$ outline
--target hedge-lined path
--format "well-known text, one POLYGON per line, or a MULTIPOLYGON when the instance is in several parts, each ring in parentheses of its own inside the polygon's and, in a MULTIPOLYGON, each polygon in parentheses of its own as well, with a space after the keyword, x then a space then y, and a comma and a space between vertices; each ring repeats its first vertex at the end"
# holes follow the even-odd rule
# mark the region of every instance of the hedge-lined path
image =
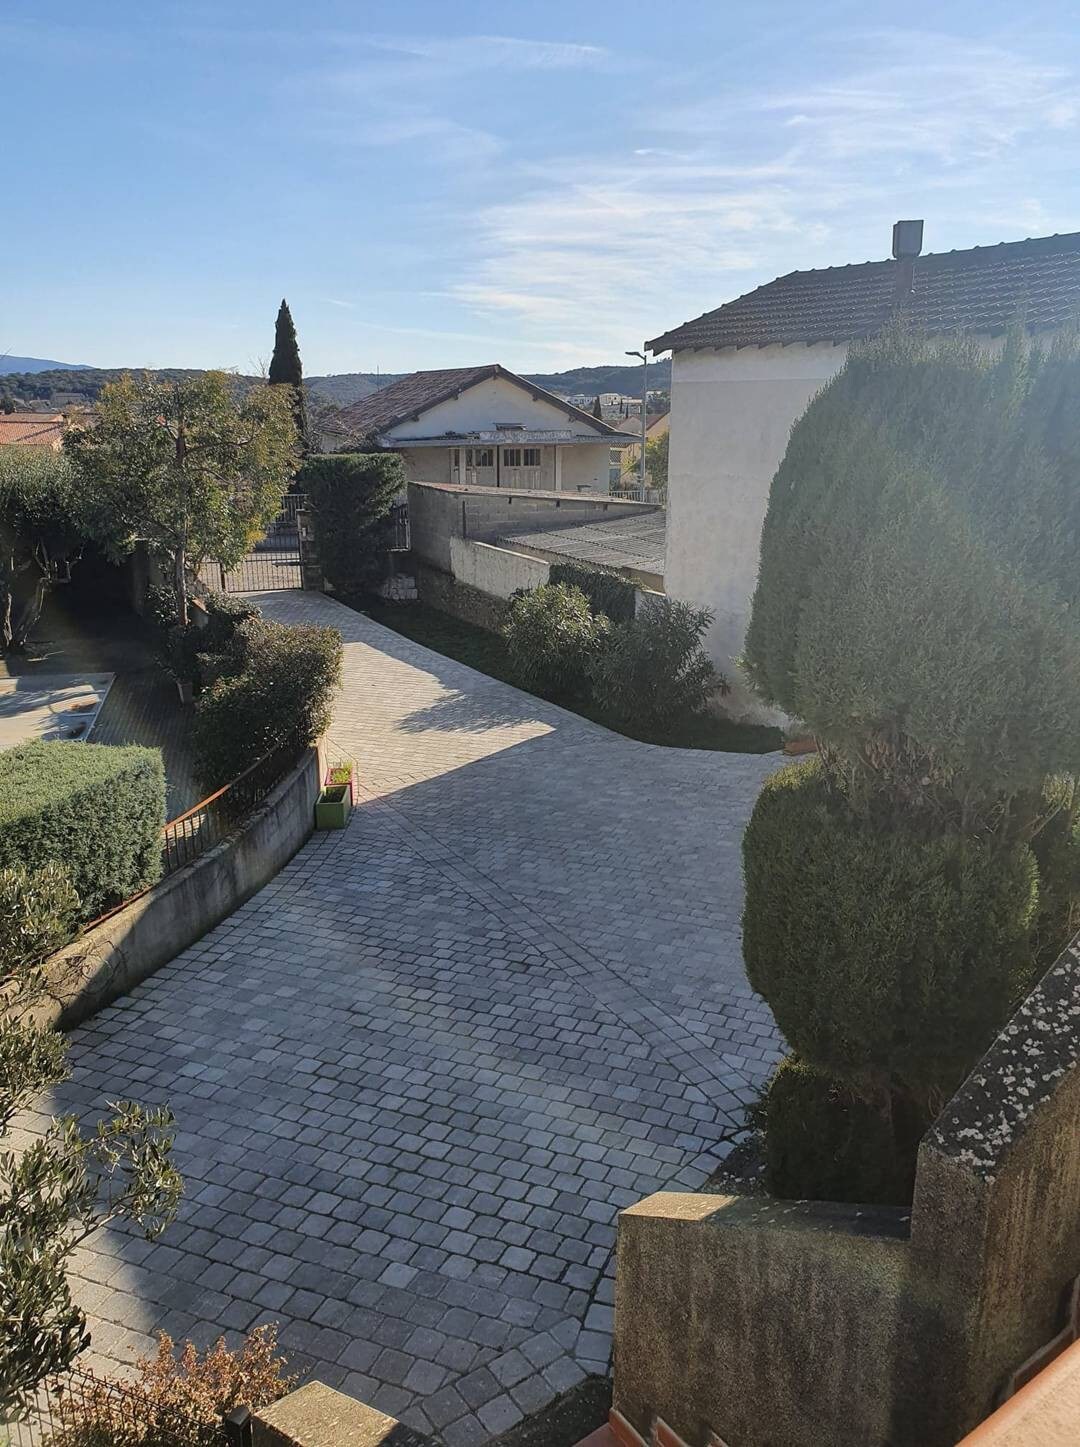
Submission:
POLYGON ((345 679, 332 730, 331 753, 358 760, 362 800, 345 833, 317 835, 267 888, 157 975, 73 1034, 74 1076, 54 1104, 89 1113, 121 1095, 172 1105, 179 1123, 176 1157, 189 1186, 179 1223, 157 1244, 103 1232, 79 1255, 79 1298, 94 1315, 93 1354, 128 1363, 157 1329, 202 1341, 272 1319, 299 1366, 458 1447, 484 1442, 593 1371, 606 1371, 611 1317, 611 1255, 616 1210, 658 1188, 697 1188, 726 1149, 724 1139, 776 1056, 772 1020, 743 979, 738 934, 740 833, 759 786, 778 758, 671 750, 632 742, 431 652, 323 596, 283 592, 259 596, 267 614, 286 622, 331 622, 345 637, 345 679))

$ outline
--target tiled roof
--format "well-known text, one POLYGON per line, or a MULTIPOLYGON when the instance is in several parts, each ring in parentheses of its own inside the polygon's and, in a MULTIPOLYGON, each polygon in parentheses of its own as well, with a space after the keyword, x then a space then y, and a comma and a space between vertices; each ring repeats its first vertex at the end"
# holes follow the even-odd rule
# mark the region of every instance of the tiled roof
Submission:
POLYGON ((65 426, 63 417, 46 414, 15 413, 11 414, 0 414, 0 445, 24 445, 57 449, 62 442, 65 426))
POLYGON ((443 369, 415 372, 341 410, 336 420, 341 427, 357 436, 384 433, 405 420, 415 418, 439 404, 492 377, 501 377, 519 386, 536 398, 544 400, 567 415, 587 424, 590 430, 617 434, 619 429, 602 422, 581 409, 496 364, 467 368, 443 369))
MULTIPOLYGON (((915 260, 912 292, 906 307, 914 325, 930 334, 962 330, 984 335, 1002 334, 1018 316, 1031 332, 1058 328, 1080 313, 1080 232, 923 256, 915 260)), ((900 262, 888 260, 788 274, 675 329, 647 344, 652 351, 824 342, 841 343, 872 334, 884 326, 895 309, 900 262)))

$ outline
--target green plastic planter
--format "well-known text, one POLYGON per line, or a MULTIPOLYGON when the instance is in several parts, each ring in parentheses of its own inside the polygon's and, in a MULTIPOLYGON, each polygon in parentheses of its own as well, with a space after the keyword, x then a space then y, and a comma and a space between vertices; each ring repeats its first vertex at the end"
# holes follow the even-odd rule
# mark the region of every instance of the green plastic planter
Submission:
POLYGON ((347 784, 322 788, 315 805, 315 829, 340 829, 346 826, 351 808, 350 788, 347 784))

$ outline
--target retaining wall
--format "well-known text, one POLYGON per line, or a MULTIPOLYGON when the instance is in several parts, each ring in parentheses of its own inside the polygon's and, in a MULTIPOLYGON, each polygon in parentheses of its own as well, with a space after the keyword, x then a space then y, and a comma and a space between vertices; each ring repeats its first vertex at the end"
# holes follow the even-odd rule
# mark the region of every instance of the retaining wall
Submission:
POLYGON ((31 1013, 41 1023, 67 1029, 83 1021, 151 975, 240 906, 278 873, 312 833, 314 805, 322 775, 319 748, 310 748, 296 766, 228 838, 86 932, 47 962, 45 970, 49 999, 31 1013))
POLYGON ((1061 1328, 1065 1294, 1080 1268, 1080 952, 1074 940, 1003 1031, 922 1143, 910 1223, 892 1212, 770 1199, 660 1193, 622 1212, 619 1223, 616 1294, 614 1405, 647 1440, 652 1419, 659 1415, 695 1447, 703 1447, 711 1430, 737 1447, 949 1447, 992 1411, 1011 1374, 1061 1328))
POLYGON ((450 571, 457 582, 497 598, 508 600, 518 590, 531 590, 549 582, 550 562, 503 547, 466 538, 452 537, 450 541, 450 571))

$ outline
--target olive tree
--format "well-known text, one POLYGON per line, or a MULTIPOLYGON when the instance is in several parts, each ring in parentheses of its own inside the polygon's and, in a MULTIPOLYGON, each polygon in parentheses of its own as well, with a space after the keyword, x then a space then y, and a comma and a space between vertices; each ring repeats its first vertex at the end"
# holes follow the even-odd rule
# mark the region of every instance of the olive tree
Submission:
POLYGON ((172 1119, 167 1109, 147 1109, 129 1102, 115 1102, 92 1130, 84 1131, 72 1116, 54 1119, 44 1132, 20 1149, 12 1149, 11 1128, 15 1115, 68 1075, 65 1038, 34 1023, 33 1012, 47 994, 42 960, 72 937, 80 902, 62 868, 48 866, 32 872, 19 868, 0 870, 0 986, 4 1002, 0 1025, 0 1421, 17 1419, 32 1401, 42 1380, 68 1366, 89 1341, 85 1315, 74 1303, 67 1278, 67 1264, 74 1249, 100 1226, 115 1220, 135 1223, 149 1239, 159 1234, 175 1214, 183 1185, 171 1163, 172 1119))
POLYGON ((188 579, 208 557, 233 567, 280 509, 280 499, 299 465, 300 455, 290 389, 281 387, 241 388, 224 372, 212 371, 191 378, 171 381, 126 376, 105 386, 98 403, 96 422, 67 434, 65 448, 99 496, 115 531, 130 544, 142 539, 164 559, 170 571, 179 623, 188 623, 188 579))
POLYGON ((7 654, 21 652, 52 588, 71 579, 71 570, 87 541, 101 534, 103 519, 68 458, 43 448, 12 445, 0 448, 0 652, 7 654))

